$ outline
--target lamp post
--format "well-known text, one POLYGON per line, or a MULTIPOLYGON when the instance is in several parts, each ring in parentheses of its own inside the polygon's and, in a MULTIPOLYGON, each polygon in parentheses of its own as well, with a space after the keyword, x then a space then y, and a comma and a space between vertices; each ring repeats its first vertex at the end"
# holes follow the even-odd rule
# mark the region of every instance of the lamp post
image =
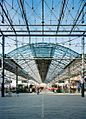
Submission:
POLYGON ((5 38, 3 34, 2 39, 2 83, 1 96, 4 97, 5 96, 4 93, 4 64, 5 52, 4 54, 5 50, 4 48, 5 46, 5 38))
POLYGON ((84 50, 85 46, 84 39, 84 35, 82 38, 82 72, 81 85, 81 96, 84 97, 84 50))

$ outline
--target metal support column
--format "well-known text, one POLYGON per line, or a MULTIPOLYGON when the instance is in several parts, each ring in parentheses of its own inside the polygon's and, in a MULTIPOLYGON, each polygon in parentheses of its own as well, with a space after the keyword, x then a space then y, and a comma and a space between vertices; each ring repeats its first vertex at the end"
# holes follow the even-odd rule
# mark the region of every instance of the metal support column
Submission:
MULTIPOLYGON (((16 94, 18 94, 18 66, 16 64, 16 94)), ((15 38, 16 44, 16 49, 18 49, 18 42, 17 37, 15 38)), ((17 57, 18 58, 18 50, 17 52, 16 59, 17 57)), ((17 64, 18 63, 18 59, 17 60, 17 64)))
POLYGON ((5 38, 3 34, 2 39, 2 83, 1 96, 4 97, 5 96, 4 91, 4 62, 5 50, 5 38))
POLYGON ((70 72, 70 65, 68 68, 68 74, 69 82, 68 80, 69 86, 69 93, 71 93, 71 87, 70 76, 71 75, 70 72))
POLYGON ((18 66, 16 66, 16 94, 18 94, 18 66))
POLYGON ((84 39, 84 35, 82 38, 82 73, 81 86, 81 96, 84 97, 84 50, 85 46, 84 39))

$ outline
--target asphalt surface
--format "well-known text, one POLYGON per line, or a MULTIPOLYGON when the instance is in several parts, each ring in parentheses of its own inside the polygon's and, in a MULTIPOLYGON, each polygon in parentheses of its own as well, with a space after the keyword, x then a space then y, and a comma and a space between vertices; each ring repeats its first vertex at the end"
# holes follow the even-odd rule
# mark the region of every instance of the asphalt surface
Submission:
POLYGON ((13 95, 10 97, 0 97, 0 119, 86 119, 86 95, 83 99, 80 95, 64 95, 44 94, 38 94, 40 95, 34 94, 19 94, 18 96, 14 95, 13 95))

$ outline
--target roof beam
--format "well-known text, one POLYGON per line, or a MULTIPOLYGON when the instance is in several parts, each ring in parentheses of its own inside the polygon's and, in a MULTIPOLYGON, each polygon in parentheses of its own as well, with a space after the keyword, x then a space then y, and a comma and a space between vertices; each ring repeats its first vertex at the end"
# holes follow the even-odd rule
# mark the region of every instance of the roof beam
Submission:
MULTIPOLYGON (((4 34, 5 37, 9 37, 7 36, 12 37, 16 37, 14 36, 21 37, 29 37, 27 36, 32 37, 82 37, 82 36, 86 37, 86 36, 85 32, 84 34, 43 34, 45 35, 39 34, 29 34, 31 35, 27 34, 21 33, 23 34, 15 34, 17 35, 13 34, 4 34)), ((1 37, 2 35, 3 34, 0 35, 1 37)))
POLYGON ((0 7, 2 8, 3 12, 5 15, 9 23, 15 34, 16 34, 16 32, 8 16, 5 10, 4 9, 2 4, 0 2, 0 7))
POLYGON ((3 32, 0 28, 0 34, 1 32, 2 36, 4 36, 3 32))
POLYGON ((71 29, 70 34, 71 34, 74 28, 75 27, 78 20, 81 15, 82 11, 83 13, 84 8, 86 5, 86 3, 85 3, 82 8, 77 17, 75 20, 75 21, 71 29))
POLYGON ((30 31, 29 28, 27 17, 24 9, 24 4, 23 6, 22 0, 19 0, 19 4, 20 2, 19 6, 20 4, 22 14, 24 18, 27 29, 29 35, 30 35, 30 31))
MULTIPOLYGON (((44 0, 42 0, 42 34, 44 34, 44 0)), ((44 38, 43 39, 44 41, 44 38)))
MULTIPOLYGON (((75 30, 71 32, 83 32, 81 33, 86 32, 86 30, 75 30)), ((71 31, 69 30, 60 30, 57 32, 65 32, 63 33, 67 32, 67 33, 71 31)), ((53 31, 48 30, 44 30, 44 32, 52 32, 50 33, 55 32, 57 31, 55 30, 51 30, 53 31)), ((26 32, 27 34, 27 30, 16 30, 16 32, 26 32)), ((32 30, 29 32, 42 32, 42 30, 32 30)), ((2 30, 2 32, 9 32, 7 33, 12 32, 14 31, 9 30, 2 30)))
MULTIPOLYGON (((46 26, 52 26, 52 27, 56 26, 57 28, 57 24, 44 24, 44 28, 46 26)), ((29 24, 28 26, 37 26, 41 27, 43 25, 39 24, 29 24)), ((58 26, 73 26, 73 24, 61 24, 58 26)), ((82 26, 86 27, 86 24, 76 24, 76 26, 81 26, 82 28, 82 26)), ((16 24, 11 26, 25 26, 27 25, 21 24, 23 25, 16 24)), ((4 24, 0 24, 0 26, 9 26, 11 25, 4 24)))
POLYGON ((62 3, 62 7, 60 15, 58 22, 58 24, 56 34, 58 33, 61 22, 62 18, 62 16, 64 13, 64 9, 66 2, 66 0, 63 0, 62 3))

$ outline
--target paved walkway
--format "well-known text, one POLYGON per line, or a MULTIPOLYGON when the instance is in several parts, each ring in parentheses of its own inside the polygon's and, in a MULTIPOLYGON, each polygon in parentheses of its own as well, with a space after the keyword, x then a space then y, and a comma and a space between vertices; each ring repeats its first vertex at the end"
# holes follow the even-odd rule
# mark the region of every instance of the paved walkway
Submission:
POLYGON ((86 97, 83 98, 79 95, 64 95, 48 94, 38 94, 40 95, 32 94, 19 94, 19 96, 14 95, 11 97, 3 97, 5 98, 0 97, 0 119, 86 119, 86 97))

